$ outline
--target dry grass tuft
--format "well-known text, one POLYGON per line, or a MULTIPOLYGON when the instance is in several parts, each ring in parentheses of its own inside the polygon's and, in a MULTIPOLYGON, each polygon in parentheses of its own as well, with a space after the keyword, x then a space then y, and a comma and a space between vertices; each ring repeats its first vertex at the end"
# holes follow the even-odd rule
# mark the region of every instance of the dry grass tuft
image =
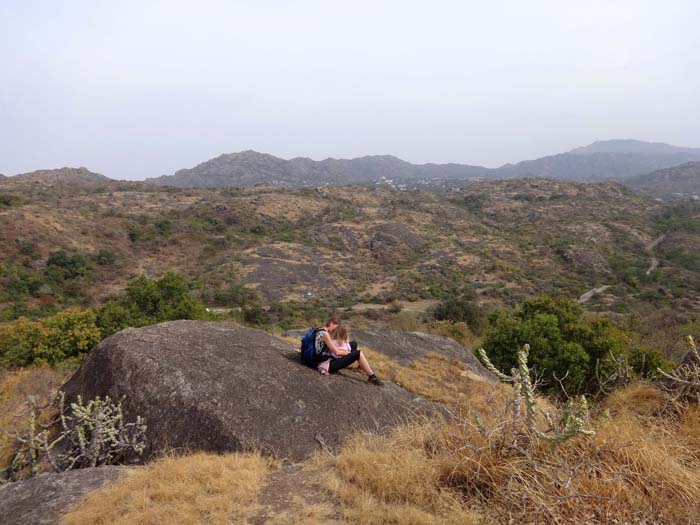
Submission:
POLYGON ((343 515, 348 522, 365 525, 409 525, 456 524, 464 525, 488 523, 493 522, 483 515, 462 505, 460 493, 446 486, 442 481, 443 474, 441 464, 426 445, 434 428, 427 424, 402 427, 388 436, 370 434, 354 436, 335 458, 317 458, 329 471, 326 486, 341 505, 343 515))
POLYGON ((499 396, 505 400, 510 392, 510 388, 504 385, 492 385, 465 368, 460 362, 435 353, 428 353, 407 367, 403 367, 385 355, 364 346, 363 350, 373 368, 381 378, 387 379, 424 398, 445 403, 451 405, 458 405, 466 402, 475 403, 482 401, 490 404, 492 396, 499 396))
POLYGON ((663 391, 656 386, 649 383, 639 382, 631 385, 625 388, 614 391, 605 401, 605 407, 613 414, 630 414, 642 417, 653 417, 658 416, 666 410, 668 402, 667 397, 663 391))
POLYGON ((130 469, 123 478, 90 494, 71 512, 64 517, 63 524, 68 525, 125 523, 134 524, 161 524, 242 523, 257 510, 256 498, 272 468, 271 461, 255 454, 240 454, 220 455, 197 453, 189 456, 165 458, 141 468, 130 469))
MULTIPOLYGON (((56 395, 58 389, 70 376, 71 370, 61 370, 45 366, 20 369, 13 371, 0 372, 0 429, 10 434, 26 433, 27 418, 23 415, 26 410, 26 403, 29 396, 33 396, 37 405, 42 406, 48 404, 56 395)), ((7 467, 14 451, 15 445, 14 439, 0 432, 0 469, 7 467)))

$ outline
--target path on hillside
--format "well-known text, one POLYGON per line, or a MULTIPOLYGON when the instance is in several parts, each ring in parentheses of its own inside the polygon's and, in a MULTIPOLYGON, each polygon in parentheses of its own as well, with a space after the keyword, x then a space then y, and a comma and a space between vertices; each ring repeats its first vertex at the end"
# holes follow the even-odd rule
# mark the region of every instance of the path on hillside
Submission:
POLYGON ((645 251, 650 255, 651 260, 650 265, 646 272, 646 275, 650 275, 654 270, 656 270, 659 264, 659 260, 655 256, 653 252, 654 248, 665 238, 666 234, 663 234, 650 243, 645 247, 645 251))
MULTIPOLYGON (((650 256, 650 265, 646 272, 646 275, 650 275, 653 271, 657 269, 660 261, 654 255, 653 251, 658 244, 665 238, 666 234, 662 234, 644 247, 644 251, 650 256)), ((577 301, 579 304, 583 304, 589 301, 594 296, 603 292, 611 286, 609 285, 604 285, 592 289, 586 292, 579 297, 577 301)))
POLYGON ((593 297, 598 294, 603 292, 611 286, 609 285, 604 285, 599 287, 590 290, 580 296, 577 301, 580 304, 586 303, 588 301, 593 297))
POLYGON ((268 483, 258 496, 258 503, 261 507, 256 514, 246 522, 252 525, 280 525, 310 523, 322 523, 328 525, 340 525, 344 524, 339 506, 323 487, 323 479, 322 474, 318 469, 310 468, 303 464, 288 464, 280 467, 271 477, 268 483))

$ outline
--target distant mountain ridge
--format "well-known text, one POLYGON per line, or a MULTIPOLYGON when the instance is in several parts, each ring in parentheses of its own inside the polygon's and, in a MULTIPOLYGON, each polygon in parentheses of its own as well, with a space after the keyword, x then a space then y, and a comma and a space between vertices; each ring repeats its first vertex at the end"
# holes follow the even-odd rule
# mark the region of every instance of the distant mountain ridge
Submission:
POLYGON ((683 153, 700 154, 700 148, 692 148, 680 147, 658 142, 649 142, 631 139, 614 139, 610 140, 597 141, 587 146, 576 148, 568 152, 580 155, 587 155, 601 153, 631 154, 652 155, 670 155, 683 153))
POLYGON ((435 164, 415 165, 392 156, 368 156, 352 159, 335 159, 329 158, 322 161, 315 161, 309 158, 299 157, 287 160, 270 155, 249 150, 241 152, 222 155, 204 162, 190 169, 181 169, 171 176, 164 176, 145 180, 149 183, 182 187, 207 188, 227 186, 251 186, 261 183, 284 186, 337 185, 369 183, 383 179, 402 180, 414 180, 424 178, 474 178, 483 176, 489 170, 485 167, 454 164, 439 165, 435 164))
POLYGON ((633 177, 625 181, 626 185, 638 192, 651 197, 666 199, 689 198, 700 198, 700 162, 695 161, 655 171, 649 174, 633 177))
POLYGON ((504 179, 530 177, 543 177, 561 180, 585 182, 609 180, 622 181, 628 178, 692 161, 700 161, 700 148, 683 148, 661 143, 652 143, 634 140, 610 140, 600 141, 563 153, 494 168, 461 164, 413 164, 390 155, 361 157, 352 159, 327 159, 320 161, 299 157, 287 160, 251 150, 221 155, 188 169, 182 169, 170 175, 147 179, 145 183, 187 188, 247 187, 262 183, 290 187, 377 183, 389 180, 395 183, 442 181, 469 181, 481 179, 504 179))

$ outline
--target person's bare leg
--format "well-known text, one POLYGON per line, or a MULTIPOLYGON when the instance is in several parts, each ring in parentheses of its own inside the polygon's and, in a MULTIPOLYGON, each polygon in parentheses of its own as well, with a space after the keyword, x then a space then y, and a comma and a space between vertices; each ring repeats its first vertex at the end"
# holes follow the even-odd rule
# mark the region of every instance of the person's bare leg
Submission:
POLYGON ((363 352, 361 350, 360 352, 360 356, 358 361, 359 365, 359 368, 369 376, 373 375, 373 371, 366 358, 363 352))

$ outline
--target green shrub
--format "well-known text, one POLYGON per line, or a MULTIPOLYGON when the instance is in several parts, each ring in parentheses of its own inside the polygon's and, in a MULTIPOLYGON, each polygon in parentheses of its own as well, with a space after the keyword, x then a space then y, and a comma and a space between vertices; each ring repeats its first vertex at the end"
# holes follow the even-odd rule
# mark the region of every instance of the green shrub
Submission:
POLYGON ((4 299, 12 301, 19 301, 31 296, 35 296, 44 283, 42 277, 23 268, 8 264, 0 264, 0 298, 1 300, 5 294, 4 299))
POLYGON ((278 303, 271 305, 268 314, 282 329, 303 328, 313 326, 320 326, 325 319, 330 315, 330 311, 319 304, 315 302, 302 302, 290 301, 278 303))
POLYGON ((667 370, 672 369, 672 363, 668 360, 663 358, 658 352, 647 349, 635 349, 630 356, 629 363, 633 371, 642 378, 651 379, 656 379, 660 377, 658 369, 667 370))
POLYGON ((478 306, 476 295, 474 291, 470 289, 458 294, 453 294, 449 295, 441 302, 437 306, 433 312, 433 317, 439 321, 451 321, 456 323, 463 322, 467 324, 472 330, 478 333, 483 327, 485 320, 483 310, 478 306))
POLYGON ((232 307, 242 307, 253 304, 257 304, 261 301, 259 292, 257 290, 235 283, 230 285, 226 290, 217 292, 214 297, 215 301, 223 306, 232 307))
POLYGON ((40 256, 38 252, 38 248, 35 242, 31 241, 21 241, 19 244, 19 253, 33 260, 40 258, 40 256))
POLYGON ((52 281, 59 282, 69 279, 73 279, 84 276, 90 273, 91 268, 84 257, 78 254, 70 255, 63 250, 59 250, 51 253, 47 261, 47 274, 52 281))
POLYGON ((16 205, 20 203, 20 199, 13 195, 8 194, 4 193, 0 193, 0 208, 6 207, 10 207, 16 205))
POLYGON ((129 309, 127 307, 115 300, 110 300, 97 310, 97 314, 96 323, 100 330, 102 339, 123 329, 134 325, 129 309))
POLYGON ((140 227, 134 224, 127 225, 127 235, 129 240, 133 243, 137 242, 144 235, 140 227))
POLYGON ((157 235, 165 237, 169 236, 172 232, 173 228, 172 222, 167 219, 163 219, 155 222, 154 224, 154 228, 157 235))
POLYGON ((117 300, 106 303, 97 313, 97 324, 101 331, 103 338, 129 326, 138 327, 170 320, 185 319, 207 319, 211 317, 206 310, 205 306, 194 298, 185 279, 179 275, 168 273, 159 279, 150 279, 143 275, 129 281, 123 297, 117 300))
POLYGON ((502 370, 509 370, 517 365, 516 349, 530 343, 530 362, 548 383, 548 387, 552 392, 560 388, 555 378, 560 379, 568 394, 598 391, 598 377, 604 378, 611 373, 616 365, 610 356, 630 358, 630 338, 620 329, 615 327, 608 319, 600 317, 590 320, 585 319, 581 307, 573 301, 564 297, 553 298, 545 296, 523 302, 512 311, 497 311, 490 316, 488 329, 485 334, 484 347, 495 366, 502 370))
POLYGON ((103 249, 99 251, 95 257, 95 261, 98 265, 103 266, 114 264, 116 258, 115 254, 108 250, 103 249))
POLYGON ((0 333, 0 364, 9 367, 17 367, 45 363, 53 365, 70 358, 79 358, 100 341, 101 334, 96 324, 95 311, 89 310, 67 310, 40 321, 32 321, 23 317, 4 327, 0 333))
POLYGON ((78 356, 87 352, 101 340, 101 332, 96 325, 96 313, 91 309, 85 310, 66 310, 46 319, 44 324, 48 330, 48 345, 57 355, 59 360, 78 356))
POLYGON ((245 323, 256 326, 262 326, 266 325, 270 323, 270 318, 265 310, 259 305, 251 305, 243 308, 243 319, 245 323))

